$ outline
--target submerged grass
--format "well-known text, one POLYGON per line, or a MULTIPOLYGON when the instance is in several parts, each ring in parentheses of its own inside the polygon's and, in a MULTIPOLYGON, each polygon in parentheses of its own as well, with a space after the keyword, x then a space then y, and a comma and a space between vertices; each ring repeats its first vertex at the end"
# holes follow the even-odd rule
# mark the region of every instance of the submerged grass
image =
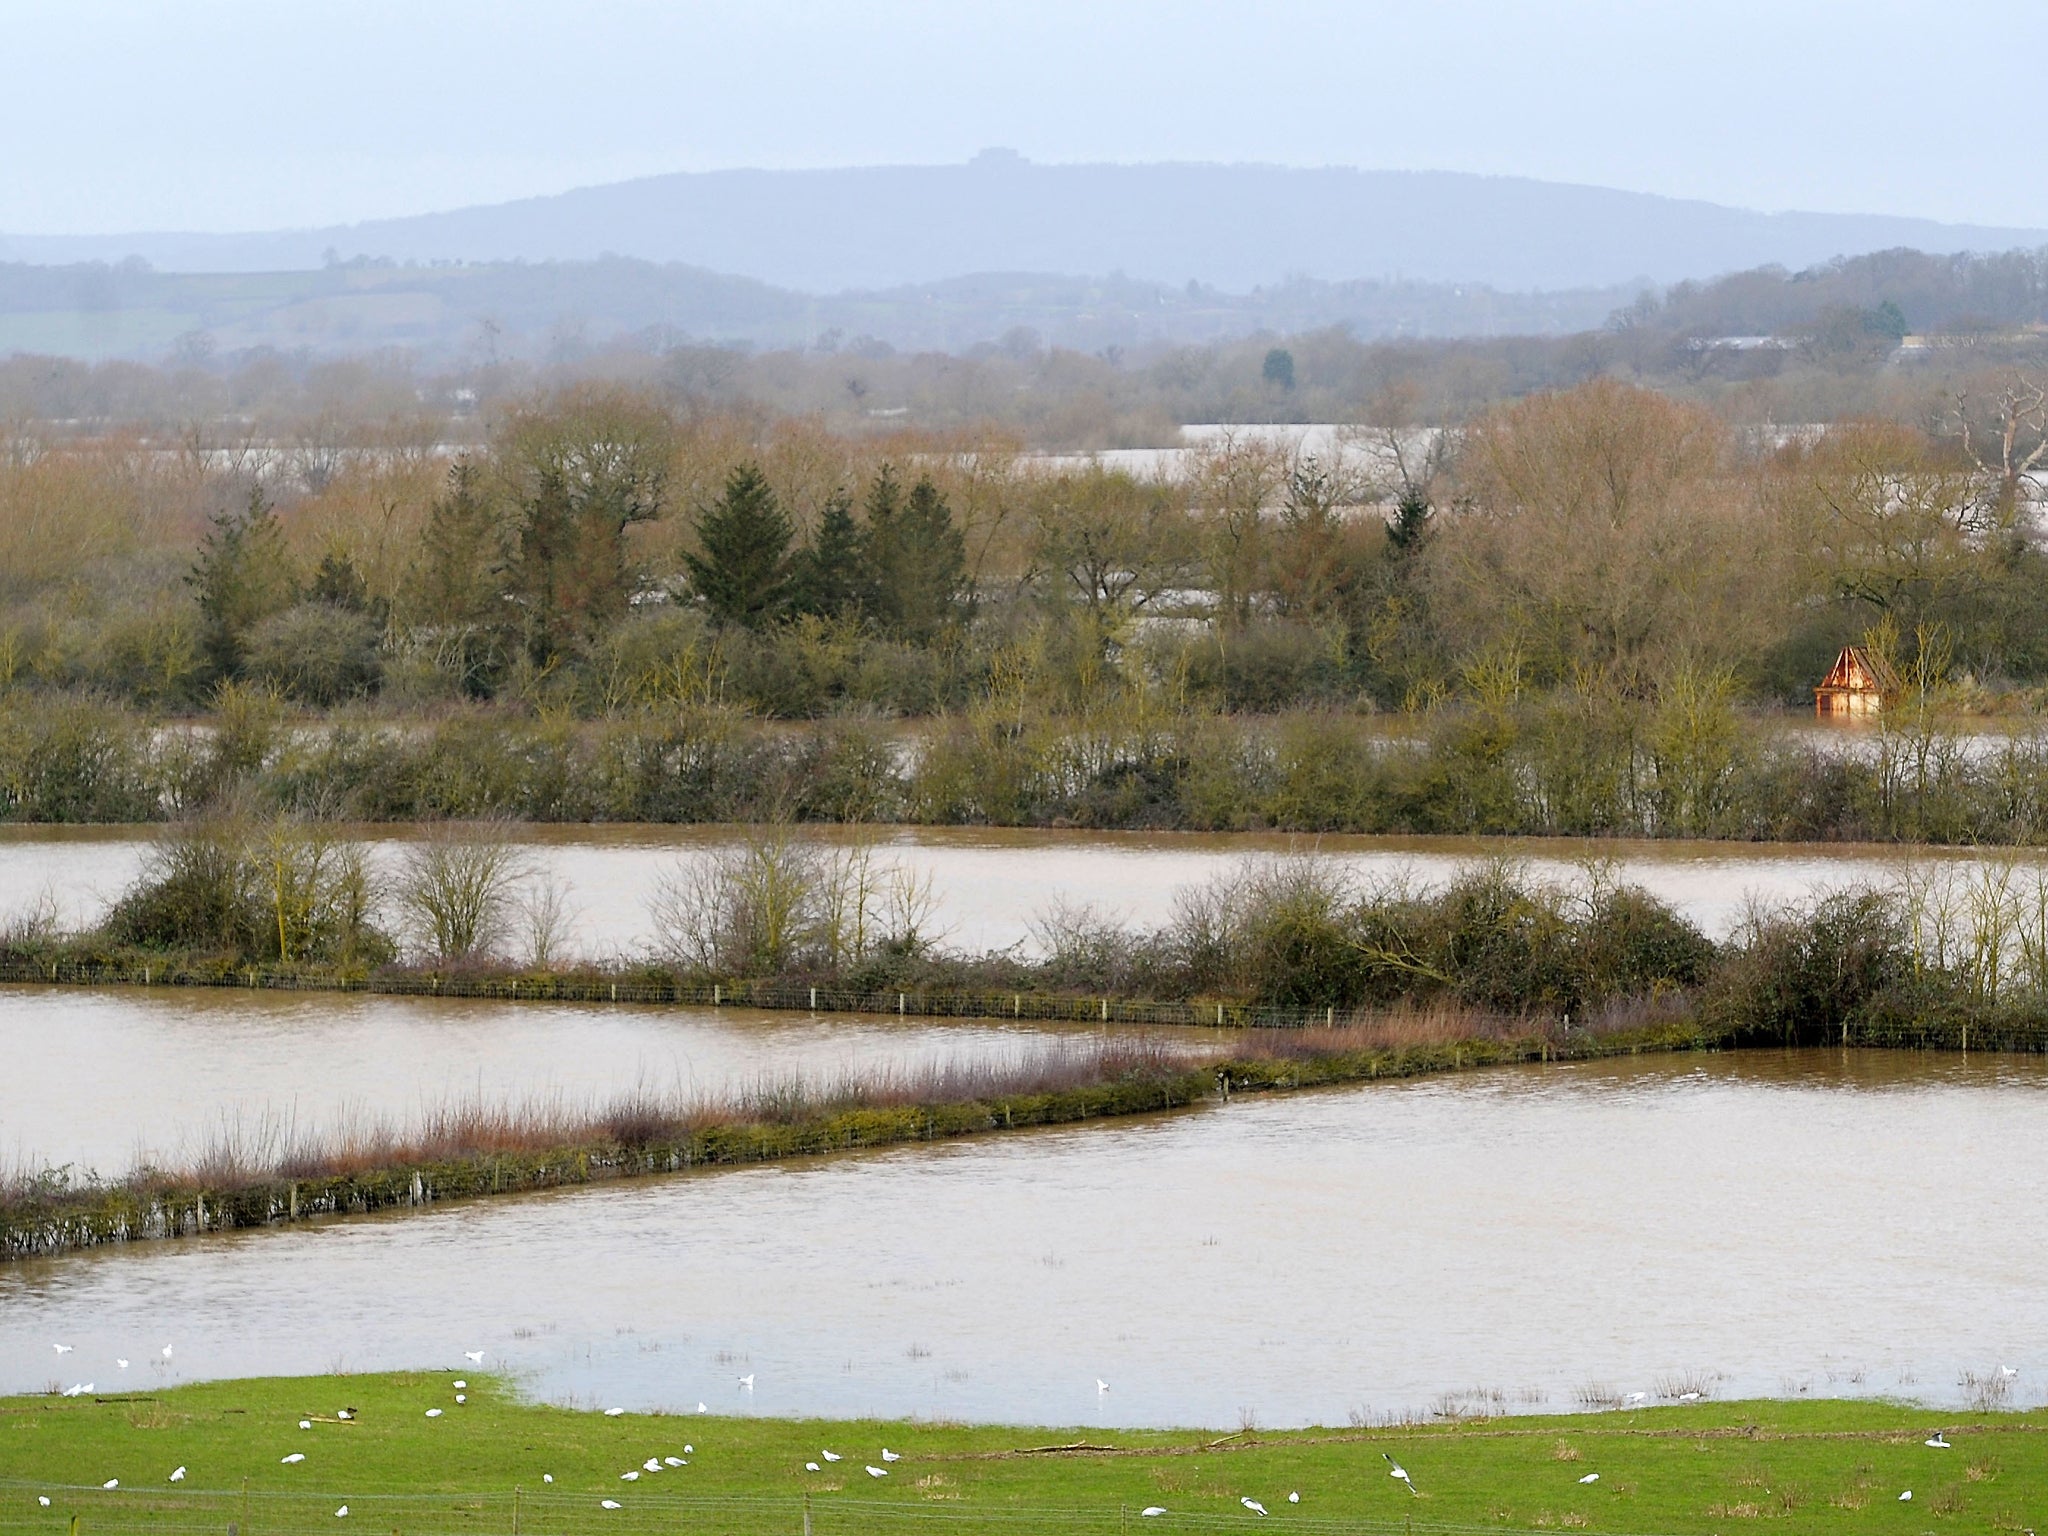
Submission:
POLYGON ((1258 1520, 1240 1501, 1258 1500, 1274 1520, 1318 1531, 1587 1530, 1709 1536, 1764 1519, 1799 1532, 2016 1532, 2038 1524, 2048 1477, 2048 1414, 1929 1410, 1896 1402, 1732 1402, 1603 1413, 1283 1432, 1125 1431, 601 1413, 518 1402, 503 1383, 470 1377, 460 1406, 448 1372, 218 1382, 116 1398, 0 1398, 0 1530, 132 1531, 181 1527, 263 1533, 345 1528, 531 1533, 693 1531, 712 1536, 947 1529, 959 1532, 1201 1530, 1258 1520), (625 1481, 621 1474, 668 1455, 688 1463, 625 1481), (1386 1475, 1385 1455, 1410 1471, 1416 1493, 1386 1475), (1939 1428, 1951 1449, 1923 1445, 1939 1428), (827 1445, 845 1460, 819 1462, 827 1445))
POLYGON ((717 1096, 639 1088, 603 1103, 447 1101, 405 1125, 364 1117, 305 1132, 292 1125, 230 1126, 180 1168, 140 1167, 115 1181, 66 1170, 20 1170, 0 1182, 0 1258, 47 1254, 113 1242, 161 1238, 430 1204, 437 1201, 1178 1109, 1223 1093, 1301 1088, 1509 1062, 1705 1046, 1717 1043, 1682 1020, 1598 1031, 1448 1009, 1355 1017, 1328 1028, 1250 1031, 1231 1050, 1112 1036, 1007 1059, 968 1059, 810 1079, 778 1076, 717 1096))

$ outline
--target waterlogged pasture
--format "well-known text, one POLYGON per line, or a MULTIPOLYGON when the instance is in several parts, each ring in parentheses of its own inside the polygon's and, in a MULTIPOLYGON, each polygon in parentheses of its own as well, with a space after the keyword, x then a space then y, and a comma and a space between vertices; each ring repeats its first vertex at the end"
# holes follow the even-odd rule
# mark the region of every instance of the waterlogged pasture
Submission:
MULTIPOLYGON (((1057 903, 1086 904, 1140 927, 1158 927, 1171 916, 1175 891, 1206 881, 1251 857, 1315 851, 1368 880, 1406 876, 1441 883, 1475 860, 1506 857, 1522 860, 1535 878, 1574 882, 1588 860, 1612 860, 1622 878, 1642 886, 1718 939, 1732 931, 1753 897, 1769 904, 1802 901, 1825 889, 1887 879, 1908 861, 1946 868, 1970 868, 1988 857, 1966 849, 1807 845, 1628 840, 1156 834, 990 829, 891 828, 880 831, 882 857, 930 883, 932 934, 953 949, 972 953, 1019 945, 1026 954, 1038 952, 1033 920, 1057 903)), ((648 906, 663 875, 688 856, 732 845, 741 835, 732 827, 523 827, 519 833, 531 861, 567 884, 573 949, 597 960, 645 949, 651 932, 648 906)), ((0 915, 20 911, 47 896, 64 925, 92 923, 140 871, 154 834, 146 830, 0 827, 0 915)), ((403 844, 403 829, 363 829, 375 859, 389 867, 403 844)), ((838 844, 851 834, 819 826, 800 835, 838 844)), ((2023 850, 1988 856, 2033 865, 2042 856, 2023 850)))
MULTIPOLYGON (((819 1017, 742 1010, 559 1005, 270 992, 0 988, 0 1162, 118 1174, 143 1161, 178 1167, 218 1146, 238 1147, 258 1161, 283 1136, 381 1120, 402 1125, 451 1103, 597 1105, 631 1089, 714 1097, 782 1076, 827 1083, 838 1077, 908 1071, 943 1061, 1005 1062, 1030 1058, 1095 1033, 1084 1026, 819 1017)), ((1118 1029, 1120 1035, 1163 1034, 1194 1049, 1223 1037, 1219 1031, 1118 1029)))
POLYGON ((1704 1390, 1714 1396, 1890 1395, 1965 1403, 1964 1376, 2016 1367, 2014 1403, 2040 1402, 2048 1385, 2048 1289, 2031 1236, 2048 1174, 2048 1064, 2032 1059, 1833 1052, 1749 1052, 1498 1070, 1348 1090, 1248 1099, 1153 1119, 702 1174, 373 1219, 88 1253, 0 1269, 0 1392, 113 1379, 120 1356, 146 1381, 461 1364, 472 1349, 549 1401, 774 1415, 922 1415, 1059 1424, 1277 1426, 1452 1405, 1567 1411, 1589 1396, 1704 1390))

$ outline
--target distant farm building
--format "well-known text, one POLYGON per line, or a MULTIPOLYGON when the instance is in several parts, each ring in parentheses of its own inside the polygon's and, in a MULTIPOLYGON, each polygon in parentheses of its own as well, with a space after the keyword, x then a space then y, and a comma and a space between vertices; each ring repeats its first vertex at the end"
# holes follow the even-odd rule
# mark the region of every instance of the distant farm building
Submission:
POLYGON ((1885 673, 1860 647, 1846 645, 1816 690, 1816 714, 1821 717, 1865 718, 1878 714, 1886 687, 1885 673))

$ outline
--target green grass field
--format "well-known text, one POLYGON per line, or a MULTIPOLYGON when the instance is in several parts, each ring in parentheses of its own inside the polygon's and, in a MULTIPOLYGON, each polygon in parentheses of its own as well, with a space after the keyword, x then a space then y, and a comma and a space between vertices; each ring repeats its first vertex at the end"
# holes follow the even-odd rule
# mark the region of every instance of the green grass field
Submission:
POLYGON ((35 1397, 0 1400, 0 1530, 179 1530, 260 1533, 360 1527, 407 1532, 623 1532, 1154 1531, 1290 1525, 1306 1530, 1578 1530, 1633 1533, 2023 1531, 2048 1512, 2048 1413, 1956 1413, 1869 1402, 1742 1402, 1412 1427, 1267 1433, 1125 1432, 601 1413, 525 1405, 495 1381, 473 1377, 459 1405, 452 1372, 222 1382, 99 1400, 35 1397), (1416 1493, 1390 1476, 1384 1452, 1408 1468, 1416 1493), (1939 1430, 1952 1448, 1924 1445, 1939 1430))

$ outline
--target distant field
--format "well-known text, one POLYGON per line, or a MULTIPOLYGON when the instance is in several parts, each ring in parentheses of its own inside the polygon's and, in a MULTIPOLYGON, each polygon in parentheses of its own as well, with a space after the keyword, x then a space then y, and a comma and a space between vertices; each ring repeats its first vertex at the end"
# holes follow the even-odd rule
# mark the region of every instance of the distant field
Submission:
POLYGON ((1706 1403, 1438 1426, 1239 1433, 1098 1431, 604 1413, 520 1404, 504 1383, 458 1372, 223 1382, 151 1393, 139 1367, 136 1393, 124 1397, 0 1399, 0 1530, 128 1530, 301 1531, 365 1522, 380 1530, 530 1532, 1037 1532, 1246 1528, 1263 1518, 1305 1530, 1719 1532, 1762 1526, 1785 1531, 2022 1531, 2048 1513, 2048 1412, 1954 1414, 1865 1401, 1706 1403), (1409 1471, 1415 1492, 1389 1474, 1389 1455, 1409 1471))

